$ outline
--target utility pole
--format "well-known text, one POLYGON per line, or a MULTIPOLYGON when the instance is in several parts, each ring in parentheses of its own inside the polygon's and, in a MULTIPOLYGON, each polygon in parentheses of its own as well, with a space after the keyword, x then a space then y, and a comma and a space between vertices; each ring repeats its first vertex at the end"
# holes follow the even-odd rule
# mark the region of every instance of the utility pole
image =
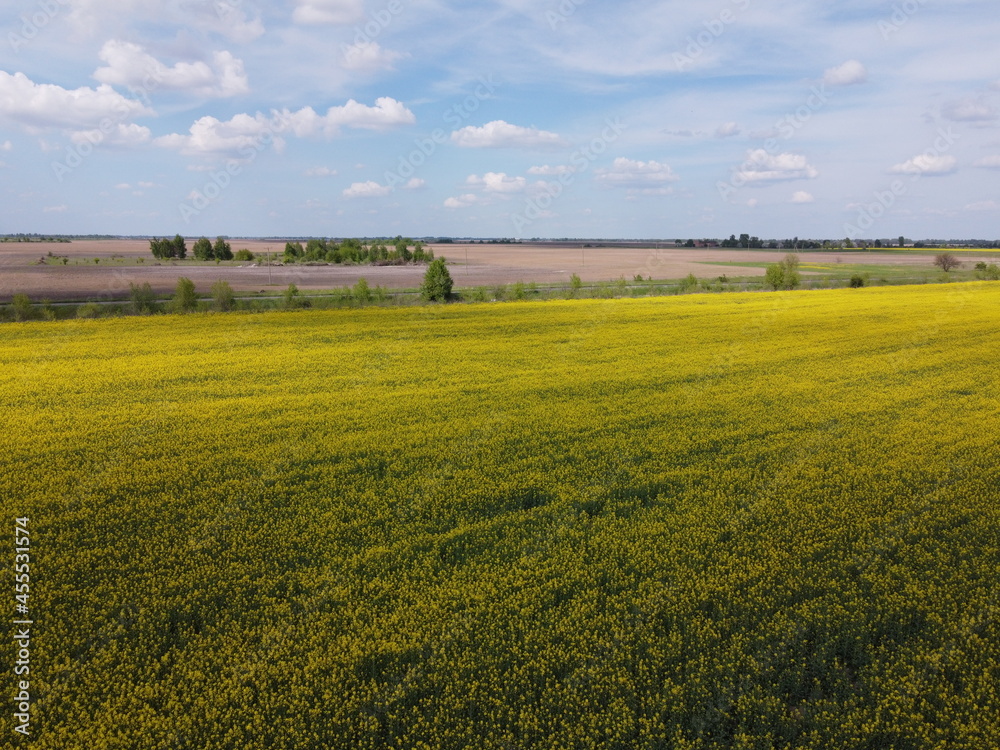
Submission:
POLYGON ((268 277, 268 284, 270 287, 271 283, 271 267, 269 255, 270 253, 270 246, 267 249, 267 255, 268 277))

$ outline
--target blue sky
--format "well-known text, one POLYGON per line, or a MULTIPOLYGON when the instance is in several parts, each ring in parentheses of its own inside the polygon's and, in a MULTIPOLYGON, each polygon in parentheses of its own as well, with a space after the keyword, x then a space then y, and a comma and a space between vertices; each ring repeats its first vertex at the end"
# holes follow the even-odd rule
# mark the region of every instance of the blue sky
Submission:
POLYGON ((714 2, 565 0, 468 2, 424 0, 13 0, 0 15, 0 232, 252 235, 689 238, 746 233, 767 237, 1000 238, 1000 55, 1000 16, 987 0, 903 0, 892 2, 792 0, 718 0, 714 2))

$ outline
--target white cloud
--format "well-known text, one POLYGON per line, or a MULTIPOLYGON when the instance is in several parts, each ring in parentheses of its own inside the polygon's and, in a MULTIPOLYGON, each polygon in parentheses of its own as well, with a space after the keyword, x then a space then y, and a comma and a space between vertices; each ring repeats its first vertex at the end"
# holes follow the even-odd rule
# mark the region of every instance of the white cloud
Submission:
POLYGON ((411 190, 416 190, 423 189, 427 184, 425 180, 421 178, 413 177, 403 186, 404 189, 411 190))
POLYGON ((124 147, 134 147, 150 142, 153 134, 149 128, 132 123, 128 124, 118 123, 110 129, 97 129, 73 132, 70 137, 73 143, 78 145, 85 143, 117 146, 124 147))
POLYGON ((305 176, 310 177, 329 177, 337 175, 337 170, 325 166, 321 167, 314 167, 306 170, 305 176))
POLYGON ((740 134, 741 130, 737 122, 727 122, 719 127, 714 134, 718 138, 724 138, 736 136, 740 134))
POLYGON ((60 213, 68 211, 68 206, 64 204, 60 204, 62 205, 47 206, 43 208, 43 213, 60 213))
POLYGON ((142 47, 134 43, 112 40, 104 44, 98 57, 108 65, 94 71, 94 78, 105 84, 138 88, 148 93, 158 90, 184 91, 196 96, 225 98, 249 92, 249 85, 243 62, 227 51, 213 52, 211 67, 205 62, 181 62, 169 68, 146 52, 142 47))
POLYGON ((620 157, 615 159, 611 168, 596 170, 597 181, 605 186, 625 188, 646 193, 665 193, 670 192, 664 186, 668 183, 681 179, 672 170, 669 165, 655 161, 638 161, 620 157))
POLYGON ((954 156, 921 154, 900 164, 895 165, 888 171, 898 174, 937 175, 949 174, 956 170, 957 162, 954 156))
POLYGON ((320 116, 310 106, 293 113, 286 109, 276 115, 277 119, 287 124, 297 136, 302 137, 316 134, 321 131, 329 138, 338 134, 341 127, 347 127, 380 131, 417 122, 414 114, 401 103, 389 97, 378 98, 374 107, 362 104, 352 99, 344 105, 329 108, 325 116, 320 116))
POLYGON ((945 103, 942 108, 942 114, 949 120, 965 122, 986 122, 996 120, 998 115, 996 109, 983 100, 967 98, 969 99, 956 100, 945 103))
POLYGON ((480 188, 486 192, 501 193, 509 193, 520 192, 525 189, 527 182, 524 177, 510 177, 505 173, 500 173, 490 172, 480 177, 476 175, 471 175, 466 179, 466 184, 472 187, 480 188))
POLYGON ((360 129, 385 130, 395 126, 415 122, 415 116, 404 106, 392 98, 379 98, 373 108, 350 99, 344 106, 331 107, 325 116, 320 116, 310 106, 293 113, 287 110, 266 115, 259 113, 255 115, 239 114, 225 122, 210 116, 202 117, 191 126, 188 134, 173 134, 156 138, 155 143, 160 146, 175 149, 189 155, 200 154, 231 154, 252 149, 259 152, 272 142, 278 151, 285 145, 280 135, 289 132, 298 137, 308 137, 321 133, 329 138, 335 137, 343 126, 360 129))
POLYGON ((7 140, 2 144, 0 144, 0 150, 8 152, 12 150, 13 146, 11 141, 7 140))
POLYGON ((299 0, 293 15, 293 19, 296 23, 306 25, 347 25, 358 22, 364 19, 364 7, 363 0, 299 0))
POLYGON ((807 162, 807 158, 803 155, 790 153, 770 154, 764 149, 748 150, 748 157, 733 177, 746 182, 760 182, 805 179, 812 179, 818 176, 818 170, 807 162))
POLYGON ((568 165, 560 165, 554 166, 544 165, 542 166, 532 166, 527 170, 528 174, 535 176, 559 176, 573 173, 577 170, 568 165))
POLYGON ((392 189, 373 181, 369 181, 361 183, 354 183, 348 188, 343 191, 343 196, 350 199, 357 198, 370 198, 383 197, 391 194, 392 189))
POLYGON ((1000 155, 989 155, 975 162, 974 166, 982 168, 1000 169, 1000 155))
POLYGON ((556 147, 566 145, 563 139, 555 133, 532 128, 517 126, 498 119, 481 127, 469 126, 451 133, 451 141, 460 147, 476 148, 518 147, 523 148, 556 147))
POLYGON ((480 198, 474 194, 469 193, 456 197, 450 197, 444 201, 443 205, 447 208, 454 209, 469 207, 480 203, 480 198))
POLYGON ((963 210, 976 212, 985 211, 995 211, 1000 210, 1000 203, 994 200, 985 200, 966 205, 963 210))
POLYGON ((790 202, 797 204, 804 204, 813 203, 815 200, 814 196, 808 192, 804 191, 797 191, 793 193, 790 202))
POLYGON ((36 84, 20 72, 12 75, 0 70, 0 116, 27 126, 65 128, 80 128, 95 127, 108 118, 118 122, 136 117, 152 115, 152 111, 136 100, 124 97, 106 84, 95 89, 87 87, 70 90, 51 84, 36 84))
POLYGON ((852 59, 840 65, 826 70, 823 78, 823 82, 832 86, 842 86, 853 85, 863 83, 867 80, 867 71, 864 65, 857 60, 852 59))
POLYGON ((349 70, 362 71, 392 70, 395 62, 405 56, 401 53, 384 49, 376 42, 367 42, 363 41, 343 48, 344 62, 344 67, 349 70))

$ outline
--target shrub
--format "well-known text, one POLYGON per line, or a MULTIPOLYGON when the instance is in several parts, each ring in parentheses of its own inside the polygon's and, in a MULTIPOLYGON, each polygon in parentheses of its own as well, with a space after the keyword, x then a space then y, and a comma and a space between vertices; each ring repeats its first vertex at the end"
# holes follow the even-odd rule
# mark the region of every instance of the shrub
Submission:
POLYGON ((850 280, 850 288, 861 288, 865 286, 865 281, 863 277, 858 274, 853 274, 850 280))
POLYGON ((234 257, 236 261, 252 261, 255 257, 253 253, 247 248, 238 250, 234 257))
POLYGON ((173 312, 182 313, 193 311, 197 305, 197 299, 194 282, 187 278, 181 276, 178 280, 175 292, 171 302, 171 308, 173 312))
POLYGON ((225 280, 219 280, 212 285, 211 290, 213 300, 212 305, 213 309, 219 312, 225 312, 231 310, 234 306, 234 294, 230 285, 225 280))
POLYGON ((101 317, 103 312, 102 306, 95 302, 91 301, 80 306, 77 310, 76 317, 80 319, 92 319, 101 317))
POLYGON ((295 309, 303 306, 303 300, 300 299, 300 293, 297 287, 294 283, 291 283, 283 293, 283 306, 285 310, 295 309))
POLYGON ((934 265, 938 266, 946 273, 953 269, 961 266, 961 263, 956 256, 950 253, 942 253, 935 256, 934 261, 934 265))
POLYGON ((138 315, 151 314, 155 308, 155 295, 149 283, 145 282, 140 286, 130 282, 130 304, 131 312, 138 315))
POLYGON ((363 276, 356 283, 352 291, 353 298, 362 303, 370 302, 372 298, 372 293, 367 281, 363 276))
POLYGON ((14 295, 12 299, 12 310, 15 321, 21 322, 29 320, 33 318, 35 313, 34 308, 29 298, 26 294, 20 293, 14 295))
POLYGON ((512 295, 515 300, 524 300, 526 296, 526 287, 523 281, 517 281, 512 287, 511 291, 512 295))
POLYGON ((447 269, 445 259, 441 257, 431 262, 425 274, 421 288, 421 297, 427 301, 447 301, 451 294, 453 286, 453 281, 447 269))

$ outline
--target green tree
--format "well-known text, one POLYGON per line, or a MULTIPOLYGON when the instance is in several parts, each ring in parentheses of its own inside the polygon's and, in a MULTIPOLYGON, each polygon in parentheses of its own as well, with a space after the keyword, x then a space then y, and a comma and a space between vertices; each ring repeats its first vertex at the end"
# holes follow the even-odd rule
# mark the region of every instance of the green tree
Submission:
POLYGON ((234 258, 230 243, 220 236, 217 239, 212 249, 215 260, 231 260, 234 258))
POLYGON ((286 289, 283 294, 283 307, 287 310, 294 309, 301 306, 300 293, 297 287, 293 282, 286 289))
POLYGON ((151 286, 147 281, 140 286, 130 282, 130 304, 131 310, 134 314, 141 315, 151 314, 155 308, 155 294, 151 286))
POLYGON ((352 291, 352 296, 360 302, 365 303, 370 302, 372 298, 372 293, 367 281, 363 276, 356 283, 352 291))
POLYGON ((185 239, 178 233, 172 241, 173 251, 173 255, 171 256, 179 259, 185 259, 187 251, 185 239))
POLYGON ((232 309, 234 305, 234 293, 229 283, 223 280, 219 280, 212 285, 211 290, 213 301, 212 306, 214 310, 221 312, 226 312, 232 309))
POLYGON ((212 244, 206 237, 200 237, 194 244, 192 249, 195 259, 202 261, 211 260, 214 256, 212 244))
POLYGON ((425 274, 421 288, 421 297, 428 301, 447 301, 452 291, 453 281, 447 269, 445 258, 441 257, 431 262, 425 274))
POLYGON ((197 305, 197 299, 194 282, 188 278, 180 277, 177 282, 175 293, 171 302, 171 307, 174 312, 181 313, 189 312, 195 309, 197 305))
POLYGON ((572 273, 570 279, 570 287, 571 293, 575 296, 579 292, 582 287, 582 280, 576 273, 572 273))
POLYGON ((802 281, 798 271, 799 259, 795 253, 788 253, 780 263, 768 265, 765 272, 765 284, 775 290, 797 288, 802 281))
POLYGON ((14 295, 12 299, 12 308, 15 321, 21 322, 29 320, 34 317, 34 308, 29 298, 26 294, 20 293, 14 295))
POLYGON ((238 261, 250 261, 254 260, 255 256, 248 248, 244 248, 237 251, 234 257, 238 261))

